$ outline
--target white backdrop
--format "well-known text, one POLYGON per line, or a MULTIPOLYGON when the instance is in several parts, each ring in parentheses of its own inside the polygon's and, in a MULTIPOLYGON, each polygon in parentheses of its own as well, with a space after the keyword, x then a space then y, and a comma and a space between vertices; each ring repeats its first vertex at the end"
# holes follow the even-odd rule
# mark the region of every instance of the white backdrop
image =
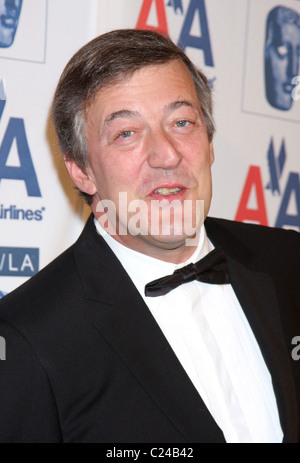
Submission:
POLYGON ((213 167, 214 192, 211 215, 300 230, 300 100, 300 90, 297 78, 292 84, 292 78, 300 75, 299 63, 300 33, 300 2, 295 0, 118 0, 23 0, 16 34, 10 46, 1 46, 1 25, 0 33, 0 294, 10 291, 45 265, 76 239, 82 227, 87 211, 76 197, 60 159, 53 130, 48 120, 50 104, 57 81, 66 62, 79 47, 98 34, 117 28, 162 28, 176 43, 180 42, 194 62, 208 74, 214 94, 217 134, 215 140, 215 163, 213 167), (281 5, 285 7, 278 12, 279 30, 271 45, 276 71, 266 86, 277 88, 277 93, 293 94, 289 108, 280 108, 278 103, 267 97, 265 81, 265 49, 266 37, 273 33, 267 26, 267 17, 281 5))

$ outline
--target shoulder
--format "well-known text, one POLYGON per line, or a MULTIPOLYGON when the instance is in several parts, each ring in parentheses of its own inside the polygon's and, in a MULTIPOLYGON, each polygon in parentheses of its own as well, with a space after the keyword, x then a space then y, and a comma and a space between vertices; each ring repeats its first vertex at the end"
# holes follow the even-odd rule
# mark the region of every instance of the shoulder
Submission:
POLYGON ((23 284, 5 296, 0 301, 0 328, 6 323, 19 332, 27 339, 33 339, 32 334, 40 332, 42 337, 43 330, 47 330, 47 328, 63 309, 64 313, 70 307, 63 302, 63 295, 66 291, 71 294, 75 293, 79 283, 76 268, 73 250, 72 246, 23 284))
POLYGON ((1 321, 5 321, 22 334, 32 345, 39 346, 43 345, 48 337, 51 344, 54 338, 60 343, 66 336, 66 332, 73 330, 73 335, 77 336, 76 332, 86 327, 85 310, 88 300, 86 287, 89 285, 94 286, 102 295, 99 285, 107 267, 112 266, 112 254, 102 238, 97 233, 91 216, 77 241, 65 251, 25 283, 4 297, 0 301, 0 329, 1 321))
POLYGON ((35 312, 36 317, 41 311, 45 312, 46 308, 53 310, 58 303, 62 293, 70 293, 75 292, 79 285, 78 267, 76 261, 76 251, 86 239, 86 231, 89 227, 86 226, 78 240, 30 279, 10 293, 0 299, 0 317, 10 320, 18 320, 22 323, 29 318, 29 314, 35 312))
POLYGON ((269 235, 271 234, 280 236, 285 237, 289 235, 294 235, 300 239, 300 233, 296 231, 280 228, 276 228, 262 225, 258 224, 241 222, 226 219, 222 218, 211 217, 207 217, 205 224, 214 225, 219 226, 232 231, 254 234, 265 235, 269 235))
POLYGON ((276 245, 281 245, 286 244, 287 248, 291 248, 292 246, 296 246, 295 252, 300 251, 300 233, 293 230, 288 230, 279 228, 275 228, 254 224, 237 222, 235 221, 224 219, 208 217, 205 222, 205 225, 209 233, 214 234, 225 239, 234 239, 256 250, 262 246, 267 248, 276 245))
POLYGON ((299 279, 300 267, 300 233, 295 231, 269 227, 253 224, 241 223, 224 219, 210 218, 206 218, 205 225, 209 237, 215 245, 221 246, 228 255, 241 262, 254 270, 263 271, 272 274, 282 275, 284 273, 290 277, 293 281, 299 279))

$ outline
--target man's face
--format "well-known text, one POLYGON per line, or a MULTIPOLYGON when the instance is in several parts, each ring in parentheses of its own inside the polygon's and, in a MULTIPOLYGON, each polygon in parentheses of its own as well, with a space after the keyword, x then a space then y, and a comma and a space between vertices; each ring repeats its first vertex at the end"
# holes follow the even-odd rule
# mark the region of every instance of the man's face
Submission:
POLYGON ((276 108, 282 110, 289 110, 292 105, 292 89, 293 91, 292 78, 299 74, 300 52, 300 27, 295 24, 284 23, 286 24, 283 24, 277 37, 274 37, 272 45, 268 47, 268 63, 269 73, 266 84, 269 88, 267 89, 269 97, 270 104, 276 108))
POLYGON ((11 46, 14 40, 15 35, 17 28, 22 4, 22 0, 0 0, 0 47, 5 48, 11 46))
POLYGON ((86 172, 87 177, 71 163, 67 166, 75 182, 80 189, 95 196, 91 207, 96 217, 98 200, 112 200, 116 206, 117 220, 124 229, 133 212, 128 212, 124 221, 124 214, 119 205, 119 192, 127 193, 127 204, 139 199, 148 208, 142 211, 141 223, 149 225, 147 233, 134 236, 130 233, 120 234, 115 238, 130 248, 158 258, 163 258, 164 251, 169 250, 176 252, 184 249, 188 233, 177 234, 176 227, 186 220, 182 211, 180 218, 176 217, 170 233, 151 234, 151 202, 164 200, 168 204, 176 199, 181 207, 187 199, 193 206, 191 219, 196 225, 196 200, 203 200, 206 216, 211 202, 211 165, 213 161, 213 146, 209 141, 195 86, 189 72, 184 64, 178 61, 173 61, 167 64, 156 66, 147 66, 134 73, 132 77, 100 91, 88 112, 86 137, 89 156, 89 165, 86 172), (76 174, 82 177, 79 183, 76 174))

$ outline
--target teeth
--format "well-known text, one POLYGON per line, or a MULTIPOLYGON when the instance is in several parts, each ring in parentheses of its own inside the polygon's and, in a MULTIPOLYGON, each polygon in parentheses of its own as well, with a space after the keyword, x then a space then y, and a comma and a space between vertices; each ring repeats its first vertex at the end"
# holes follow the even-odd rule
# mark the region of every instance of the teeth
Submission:
POLYGON ((177 188, 161 188, 155 191, 154 193, 167 196, 168 195, 175 194, 180 191, 181 191, 181 188, 175 187, 177 188))

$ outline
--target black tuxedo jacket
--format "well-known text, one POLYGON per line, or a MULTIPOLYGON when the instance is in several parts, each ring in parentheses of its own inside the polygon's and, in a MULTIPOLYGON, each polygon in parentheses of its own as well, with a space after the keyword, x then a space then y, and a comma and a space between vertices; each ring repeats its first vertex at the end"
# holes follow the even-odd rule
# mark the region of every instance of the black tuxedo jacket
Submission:
MULTIPOLYGON (((91 217, 77 242, 49 265, 26 283, 0 301, 0 335, 6 339, 6 360, 0 362, 0 442, 93 442, 116 443, 193 443, 224 442, 224 437, 173 352, 161 331, 129 277, 113 253, 96 231, 91 217)), ((209 237, 215 245, 220 245, 227 254, 233 287, 250 323, 272 377, 285 442, 299 442, 300 363, 292 359, 293 338, 300 335, 300 235, 295 232, 243 224, 217 219, 206 219, 206 226, 209 237)))

